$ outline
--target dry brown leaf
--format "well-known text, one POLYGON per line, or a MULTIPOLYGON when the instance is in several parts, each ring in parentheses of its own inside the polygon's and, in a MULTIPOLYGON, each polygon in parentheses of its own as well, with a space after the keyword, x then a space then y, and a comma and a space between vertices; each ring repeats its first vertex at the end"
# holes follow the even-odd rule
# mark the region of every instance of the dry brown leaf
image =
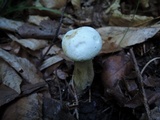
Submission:
POLYGON ((123 93, 121 88, 120 83, 122 83, 122 81, 125 76, 126 75, 131 71, 132 65, 130 62, 130 57, 124 53, 122 52, 119 53, 115 55, 109 56, 111 57, 104 58, 102 66, 103 66, 102 74, 101 78, 102 76, 103 85, 105 89, 105 93, 107 97, 108 94, 112 96, 117 100, 120 105, 123 105, 127 100, 127 99, 123 93))
POLYGON ((14 41, 15 41, 21 45, 25 47, 35 51, 36 50, 38 50, 47 46, 48 44, 49 43, 45 40, 35 39, 29 38, 31 39, 19 39, 14 36, 15 35, 9 34, 7 35, 14 41))
POLYGON ((130 72, 130 70, 132 66, 130 62, 130 58, 127 54, 126 56, 125 53, 121 52, 119 53, 103 59, 104 63, 103 61, 103 64, 102 79, 104 83, 105 88, 114 88, 117 84, 118 86, 119 81, 129 72, 130 72))
POLYGON ((60 8, 64 6, 65 6, 67 0, 40 0, 41 4, 48 8, 60 8))
POLYGON ((128 26, 130 27, 137 26, 141 25, 146 26, 145 24, 146 24, 152 20, 153 20, 153 17, 143 16, 131 14, 129 15, 122 14, 120 11, 117 10, 116 9, 110 17, 109 20, 109 25, 114 26, 125 26, 129 27, 128 26))
MULTIPOLYGON (((54 55, 59 53, 61 49, 62 48, 57 47, 59 46, 53 45, 48 52, 47 55, 54 55)), ((45 50, 42 51, 43 55, 46 53, 49 48, 49 46, 43 49, 45 50)))
POLYGON ((0 79, 1 79, 3 84, 9 87, 14 90, 18 93, 20 94, 21 92, 20 86, 22 82, 22 79, 12 67, 7 64, 4 60, 0 59, 0 79))
POLYGON ((43 70, 48 67, 54 64, 63 60, 63 58, 58 55, 51 57, 45 60, 40 67, 40 70, 43 70))
POLYGON ((39 82, 43 82, 44 80, 38 75, 37 70, 34 65, 27 60, 28 59, 17 57, 7 52, 0 48, 0 58, 1 58, 5 61, 19 73, 17 74, 20 74, 23 78, 25 80, 30 83, 34 84, 39 82))
POLYGON ((48 20, 50 18, 48 17, 44 17, 37 15, 30 15, 28 19, 28 21, 29 23, 37 25, 37 26, 41 24, 40 23, 44 20, 48 20))
POLYGON ((103 46, 101 52, 102 53, 108 53, 115 52, 121 50, 126 47, 141 43, 145 41, 149 38, 153 37, 160 29, 160 26, 158 25, 154 25, 156 26, 146 27, 139 28, 127 27, 103 27, 96 30, 100 33, 100 34, 103 40, 103 46))
POLYGON ((32 94, 26 97, 21 98, 11 105, 6 109, 4 114, 2 118, 2 120, 42 120, 42 99, 41 94, 33 93, 35 94, 32 94))

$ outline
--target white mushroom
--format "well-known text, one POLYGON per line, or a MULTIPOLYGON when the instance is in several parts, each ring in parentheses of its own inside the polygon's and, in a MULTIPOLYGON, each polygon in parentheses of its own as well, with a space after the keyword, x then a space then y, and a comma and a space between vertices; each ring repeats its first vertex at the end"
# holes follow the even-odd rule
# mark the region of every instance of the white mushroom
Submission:
POLYGON ((86 87, 91 85, 94 77, 94 74, 92 60, 99 52, 101 49, 102 45, 102 41, 101 37, 98 32, 94 29, 90 27, 81 27, 76 29, 68 31, 64 36, 62 40, 62 48, 64 52, 70 59, 74 60, 75 64, 75 65, 72 78, 74 82, 75 88, 77 92, 77 94, 81 94, 81 93, 86 87))

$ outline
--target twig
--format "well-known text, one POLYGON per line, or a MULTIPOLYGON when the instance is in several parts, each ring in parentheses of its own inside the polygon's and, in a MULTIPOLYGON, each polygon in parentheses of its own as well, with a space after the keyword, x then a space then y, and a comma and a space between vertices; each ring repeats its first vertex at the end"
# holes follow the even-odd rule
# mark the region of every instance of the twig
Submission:
MULTIPOLYGON (((73 80, 72 78, 71 82, 72 92, 74 96, 77 107, 79 104, 77 93, 75 87, 73 80)), ((79 120, 79 113, 77 108, 76 107, 74 112, 76 115, 77 120, 79 120)))
POLYGON ((59 97, 61 105, 62 103, 62 94, 60 84, 57 73, 57 68, 55 71, 55 78, 56 76, 55 81, 58 85, 59 92, 60 96, 59 94, 60 99, 59 97))
POLYGON ((66 2, 65 8, 64 8, 60 19, 59 24, 55 32, 55 34, 52 40, 52 43, 51 44, 43 56, 42 56, 38 65, 42 63, 45 57, 54 44, 54 43, 58 37, 59 31, 62 24, 65 11, 66 11, 68 0, 66 2))
POLYGON ((77 119, 78 120, 79 120, 79 114, 77 106, 79 105, 78 96, 76 90, 74 86, 73 80, 72 78, 69 84, 68 83, 65 79, 66 86, 67 85, 69 90, 73 96, 75 100, 75 105, 73 105, 77 107, 74 109, 73 116, 75 113, 75 115, 77 119))
POLYGON ((150 111, 147 99, 145 91, 143 82, 143 78, 140 71, 136 60, 135 55, 133 51, 133 48, 130 48, 130 53, 132 57, 134 63, 135 69, 137 73, 138 77, 138 81, 140 85, 142 94, 143 95, 144 105, 147 115, 148 120, 152 120, 150 111))
POLYGON ((156 57, 152 59, 148 62, 146 64, 141 71, 141 75, 142 75, 149 64, 154 61, 158 59, 160 59, 160 57, 156 57))
POLYGON ((91 101, 91 89, 89 87, 89 104, 91 101))

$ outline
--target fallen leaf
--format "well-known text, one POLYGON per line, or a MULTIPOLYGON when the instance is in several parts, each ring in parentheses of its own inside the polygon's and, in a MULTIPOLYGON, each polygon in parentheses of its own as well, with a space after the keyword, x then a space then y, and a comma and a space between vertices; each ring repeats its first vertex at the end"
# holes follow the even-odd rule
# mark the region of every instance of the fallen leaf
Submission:
POLYGON ((34 84, 39 82, 43 82, 44 81, 38 74, 37 70, 33 64, 28 61, 28 60, 24 58, 16 57, 16 56, 9 53, 0 48, 0 58, 1 58, 5 61, 19 73, 17 74, 20 74, 24 80, 25 80, 30 83, 34 84))
POLYGON ((67 74, 60 69, 57 69, 56 73, 58 77, 59 78, 63 80, 65 80, 68 76, 68 74, 67 74))
MULTIPOLYGON (((57 47, 59 46, 53 45, 48 52, 47 55, 54 55, 59 53, 61 49, 62 48, 57 47)), ((50 46, 48 46, 45 48, 44 49, 42 52, 43 55, 46 53, 50 46)))
POLYGON ((4 105, 5 104, 9 103, 15 99, 15 98, 20 97, 31 94, 31 93, 43 90, 46 90, 47 89, 46 84, 45 82, 41 82, 41 83, 32 84, 28 84, 22 85, 21 90, 22 91, 21 94, 19 94, 14 90, 8 87, 3 84, 0 84, 0 96, 1 94, 0 99, 0 106, 4 105))
POLYGON ((37 50, 38 50, 47 46, 48 44, 49 43, 45 40, 35 39, 29 38, 31 39, 19 39, 14 36, 15 35, 9 34, 7 35, 14 41, 25 47, 30 49, 34 51, 37 50))
POLYGON ((38 92, 36 91, 47 89, 47 83, 45 82, 38 82, 40 83, 32 84, 28 84, 22 85, 21 90, 22 90, 22 94, 20 95, 24 95, 22 96, 30 94, 34 92, 38 92))
MULTIPOLYGON (((52 25, 55 26, 54 23, 55 22, 53 22, 49 24, 49 28, 47 25, 45 28, 40 26, 36 26, 28 24, 27 23, 22 25, 22 26, 19 27, 17 32, 19 33, 21 37, 28 38, 33 38, 44 39, 48 38, 46 39, 53 38, 55 31, 55 29, 50 29, 51 27, 52 25)), ((52 27, 52 28, 56 28, 54 27, 52 27)))
POLYGON ((64 6, 65 6, 67 0, 42 0, 40 1, 42 5, 43 5, 47 8, 60 8, 64 6))
POLYGON ((18 93, 20 94, 21 92, 20 86, 22 82, 22 79, 15 70, 4 61, 5 60, 0 59, 0 79, 1 79, 3 84, 9 87, 14 90, 18 93))
POLYGON ((110 15, 109 21, 109 25, 114 26, 125 26, 129 27, 133 26, 131 27, 135 26, 139 26, 141 25, 146 26, 146 24, 152 20, 153 20, 153 17, 143 16, 131 14, 129 15, 122 14, 119 10, 115 10, 111 16, 110 15))
POLYGON ((54 64, 63 60, 63 58, 58 55, 56 55, 54 56, 49 58, 44 61, 40 67, 40 70, 43 70, 48 67, 54 64))
POLYGON ((48 17, 44 17, 37 15, 30 15, 28 19, 28 21, 29 23, 37 25, 37 26, 41 24, 40 23, 44 20, 48 20, 50 18, 48 17))
POLYGON ((129 99, 123 94, 121 86, 123 78, 131 71, 132 65, 130 61, 130 56, 129 56, 123 52, 120 52, 120 53, 104 58, 103 61, 102 68, 103 68, 101 77, 103 82, 103 84, 105 91, 105 96, 107 96, 109 95, 114 97, 121 106, 125 105, 123 104, 129 99))
POLYGON ((118 83, 119 85, 119 81, 123 79, 121 78, 124 78, 127 73, 131 71, 130 70, 132 67, 132 65, 130 61, 130 57, 129 55, 125 55, 125 53, 121 52, 115 55, 110 56, 103 59, 103 63, 102 65, 103 69, 102 74, 102 79, 104 83, 105 88, 114 88, 118 83))
POLYGON ((23 22, 11 20, 4 18, 1 17, 0 20, 0 29, 7 30, 8 31, 17 32, 18 28, 24 24, 23 22))
POLYGON ((18 97, 19 95, 16 91, 2 84, 0 86, 0 106, 4 105, 4 104, 8 103, 18 97))
MULTIPOLYGON (((39 26, 38 26, 31 24, 18 21, 8 19, 4 18, 0 18, 0 28, 1 30, 5 30, 17 33, 22 37, 25 38, 32 38, 47 39, 45 38, 49 39, 53 39, 55 32, 57 28, 58 24, 56 21, 48 20, 43 20, 42 23, 41 21, 39 26)), ((62 28, 60 30, 60 34, 66 33, 66 30, 62 28)))
POLYGON ((141 43, 145 41, 149 38, 153 37, 160 29, 159 25, 154 25, 156 26, 146 27, 139 28, 129 27, 103 27, 96 30, 100 33, 100 34, 103 40, 103 44, 102 48, 101 53, 110 53, 115 52, 121 50, 126 47, 141 43))
POLYGON ((42 120, 42 98, 40 92, 39 94, 35 93, 30 95, 29 96, 18 99, 18 100, 9 106, 7 107, 1 120, 42 120))

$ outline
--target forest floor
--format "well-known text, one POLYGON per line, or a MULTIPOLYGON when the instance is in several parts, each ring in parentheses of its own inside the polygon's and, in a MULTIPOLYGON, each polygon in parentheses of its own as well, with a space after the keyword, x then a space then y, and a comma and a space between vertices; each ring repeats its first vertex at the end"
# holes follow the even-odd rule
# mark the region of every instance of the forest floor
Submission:
POLYGON ((160 23, 159 25, 160 17, 160 1, 156 0, 149 1, 147 0, 86 0, 27 0, 29 1, 21 0, 14 1, 12 0, 0 0, 0 88, 0 120, 7 120, 90 120, 160 120, 160 59, 160 23), (93 59, 94 77, 92 85, 83 90, 80 96, 78 95, 75 86, 71 83, 74 67, 74 62, 65 55, 61 45, 64 34, 69 30, 78 28, 83 26, 90 26, 97 30, 101 36, 103 43, 102 48, 98 55, 93 59))

